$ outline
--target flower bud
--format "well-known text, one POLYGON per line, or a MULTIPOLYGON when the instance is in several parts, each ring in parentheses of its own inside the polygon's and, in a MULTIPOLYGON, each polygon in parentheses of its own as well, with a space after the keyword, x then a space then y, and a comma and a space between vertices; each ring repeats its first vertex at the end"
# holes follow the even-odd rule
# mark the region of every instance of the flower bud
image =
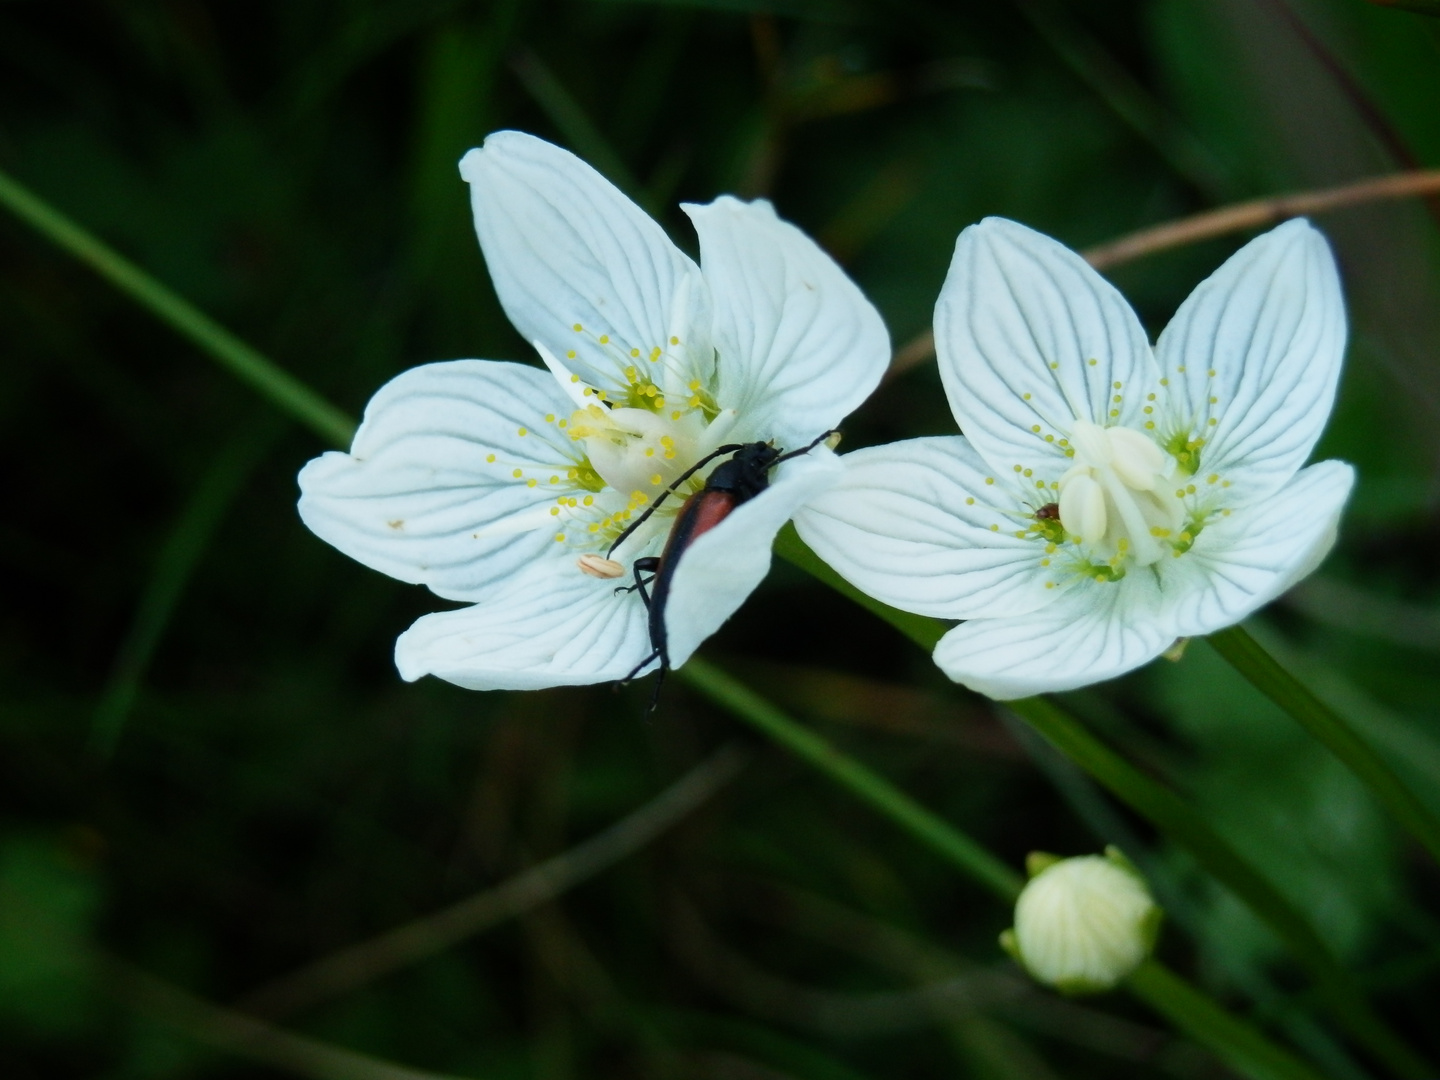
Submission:
POLYGON ((1001 945, 1038 981, 1068 994, 1093 993, 1111 989, 1135 970, 1146 958, 1155 944, 1162 912, 1153 900, 1141 875, 1113 846, 1102 856, 1060 858, 1034 852, 1026 862, 1031 878, 1017 899, 1014 928, 1001 935, 1001 945))

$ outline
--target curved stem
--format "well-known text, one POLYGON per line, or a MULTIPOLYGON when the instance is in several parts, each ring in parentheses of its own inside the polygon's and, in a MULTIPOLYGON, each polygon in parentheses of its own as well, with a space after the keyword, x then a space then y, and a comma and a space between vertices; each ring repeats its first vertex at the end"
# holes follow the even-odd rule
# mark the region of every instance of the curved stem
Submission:
POLYGON ((79 259, 221 364, 227 370, 329 442, 347 448, 356 428, 353 419, 178 295, 0 170, 0 202, 54 243, 79 259))
POLYGON ((1328 707, 1274 659, 1242 626, 1237 625, 1209 635, 1207 640, 1226 661, 1326 747, 1365 784, 1390 814, 1440 862, 1440 823, 1370 745, 1364 741, 1344 719, 1328 707))
MULTIPOLYGON (((878 774, 841 751, 740 682, 694 656, 676 674, 738 718, 750 723, 941 855, 1005 903, 1012 904, 1023 886, 1023 877, 967 835, 924 807, 878 774)), ((1235 1016, 1159 962, 1150 959, 1124 983, 1129 990, 1182 1031, 1252 1080, 1319 1080, 1318 1074, 1288 1051, 1270 1041, 1263 1033, 1235 1016)))

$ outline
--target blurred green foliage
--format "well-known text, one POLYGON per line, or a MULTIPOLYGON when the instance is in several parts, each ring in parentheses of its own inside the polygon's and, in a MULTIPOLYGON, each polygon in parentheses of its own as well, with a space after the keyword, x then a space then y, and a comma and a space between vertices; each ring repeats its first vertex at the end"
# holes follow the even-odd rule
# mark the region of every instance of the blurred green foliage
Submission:
MULTIPOLYGON (((1440 162, 1440 20, 1353 0, 1107 0, 1103 3, 814 0, 327 0, 307 4, 13 0, 0 6, 0 165, 353 414, 396 371, 436 358, 530 356, 499 310, 477 249, 455 161, 493 129, 516 126, 568 145, 607 173, 694 250, 678 200, 761 193, 835 252, 883 310, 898 345, 924 330, 958 230, 988 213, 1015 217, 1079 247, 1224 202, 1440 162)), ((295 471, 323 447, 15 220, 0 215, 0 468, 9 505, 0 527, 0 1075, 9 1080, 275 1075, 193 1038, 207 1023, 101 977, 116 956, 217 1003, 236 1002, 304 964, 478 892, 618 820, 720 745, 749 736, 674 683, 653 723, 639 719, 648 688, 477 694, 395 676, 390 643, 434 598, 354 565, 304 531, 293 511, 295 471)), ((994 943, 1010 917, 969 882, 773 748, 756 745, 743 776, 636 857, 479 938, 283 1022, 319 1041, 410 1067, 479 1078, 1209 1077, 1219 1068, 1126 999, 1063 1003, 1023 984, 994 943)), ((709 647, 710 654, 1015 864, 1033 848, 1076 854, 1117 842, 1149 873, 1172 919, 1165 956, 1314 1056, 1330 1076, 1377 1075, 1310 1018, 1302 978, 1256 923, 1177 853, 981 701, 949 686, 901 636, 783 565, 709 647)), ((1352 345, 1340 405, 1318 454, 1355 461, 1362 477, 1337 554, 1266 623, 1285 659, 1354 717, 1432 804, 1440 802, 1437 518, 1440 406, 1440 200, 1369 205, 1325 217, 1351 301, 1352 345)), ((1069 699, 1116 746, 1182 791, 1304 909, 1375 990, 1381 1010, 1436 1059, 1440 971, 1437 874, 1337 765, 1198 643, 1187 657, 1069 699)), ((847 447, 953 429, 934 370, 921 366, 887 384, 846 427, 847 447)), ((1241 238, 1225 238, 1133 263, 1113 273, 1153 330, 1241 238)))

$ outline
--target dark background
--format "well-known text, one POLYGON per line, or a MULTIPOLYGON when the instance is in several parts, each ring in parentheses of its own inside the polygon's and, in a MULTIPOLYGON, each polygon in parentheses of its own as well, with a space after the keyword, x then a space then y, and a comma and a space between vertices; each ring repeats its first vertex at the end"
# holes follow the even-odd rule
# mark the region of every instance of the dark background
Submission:
MULTIPOLYGON (((291 1030, 388 1062, 476 1078, 1212 1077, 1224 1072, 1125 996, 1071 1004, 1027 986, 994 943, 1010 915, 931 853, 673 680, 654 719, 641 718, 649 686, 477 694, 394 674, 393 638, 439 600, 352 563, 306 532, 293 510, 296 470, 326 446, 9 213, 0 213, 0 1074, 4 1079, 262 1077, 290 1071, 217 1051, 213 1026, 124 982, 132 964, 213 1003, 231 1004, 303 964, 480 891, 602 830, 727 743, 748 755, 738 778, 660 838, 582 886, 420 963, 282 1019, 291 1030)), ((353 415, 386 378, 418 362, 459 357, 532 359, 499 310, 475 241, 456 161, 492 129, 516 127, 568 145, 628 191, 694 251, 678 201, 762 193, 842 260, 883 311, 898 346, 925 329, 958 230, 987 214, 1006 214, 1080 247, 1220 204, 1440 162, 1440 19, 1348 0, 849 2, 842 0, 129 3, 0 2, 0 166, 353 415)), ((1263 929, 1177 852, 981 700, 951 685, 898 633, 791 568, 783 565, 704 651, 1017 866, 1031 848, 1079 854, 1115 841, 1144 866, 1170 916, 1162 955, 1234 1007, 1304 1046, 1330 1076, 1371 1076, 1317 1022, 1303 980, 1263 929)), ((1431 804, 1440 804, 1440 522, 1436 482, 1440 435, 1440 201, 1407 200, 1325 215, 1351 301, 1352 343, 1337 413, 1316 455, 1354 461, 1362 479, 1331 561, 1253 628, 1314 687, 1342 706, 1431 804)), ((1440 970, 1435 870, 1325 754, 1197 642, 1184 658, 1069 697, 1068 704, 1135 761, 1172 783, 1305 910, 1374 991, 1381 1011, 1435 1057, 1440 970)), ((954 429, 931 364, 891 381, 846 427, 847 447, 954 429)), ((1129 264, 1112 274, 1153 331, 1243 237, 1226 237, 1129 264)))

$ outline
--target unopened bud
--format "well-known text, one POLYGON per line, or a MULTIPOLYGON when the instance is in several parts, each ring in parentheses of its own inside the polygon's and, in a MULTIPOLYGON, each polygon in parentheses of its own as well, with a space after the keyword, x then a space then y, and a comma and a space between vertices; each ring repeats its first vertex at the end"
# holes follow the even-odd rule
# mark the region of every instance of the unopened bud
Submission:
POLYGON ((1016 904, 1014 929, 1001 935, 1001 945, 1038 981, 1068 994, 1095 993, 1111 989, 1133 972, 1150 954, 1157 936, 1162 915, 1139 872, 1112 846, 1104 856, 1085 856, 1063 859, 1033 853, 1027 863, 1032 877, 1022 891, 1016 904))

